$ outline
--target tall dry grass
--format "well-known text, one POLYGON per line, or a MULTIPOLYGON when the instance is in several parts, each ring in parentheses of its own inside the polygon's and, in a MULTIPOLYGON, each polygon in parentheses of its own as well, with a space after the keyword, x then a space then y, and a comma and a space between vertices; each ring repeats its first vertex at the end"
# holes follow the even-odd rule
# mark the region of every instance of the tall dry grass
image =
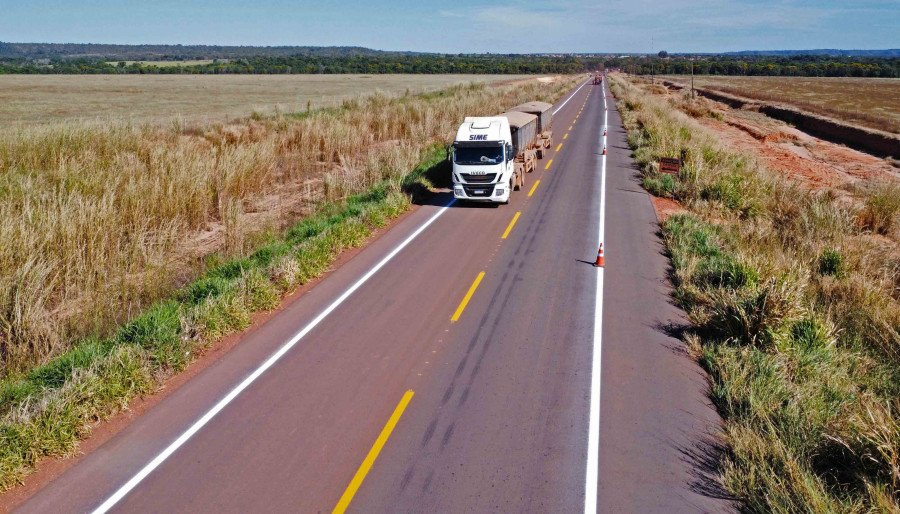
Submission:
POLYGON ((70 123, 48 126, 0 130, 0 377, 19 372, 66 350, 73 341, 85 335, 106 333, 202 270, 204 256, 216 252, 239 254, 253 245, 254 236, 281 228, 323 202, 343 198, 417 164, 424 148, 436 141, 447 141, 456 125, 466 115, 498 113, 523 100, 556 98, 573 83, 569 78, 548 84, 536 81, 498 86, 468 85, 417 96, 373 96, 345 102, 341 107, 266 118, 258 116, 228 124, 189 124, 176 120, 169 126, 70 123))
POLYGON ((720 468, 724 485, 751 512, 879 512, 900 510, 900 278, 900 240, 896 231, 900 213, 895 183, 881 182, 855 188, 855 202, 842 202, 826 192, 811 192, 767 170, 754 156, 732 150, 693 118, 703 107, 684 105, 689 99, 664 96, 615 76, 611 81, 646 188, 656 195, 675 198, 690 212, 671 217, 662 226, 672 263, 676 301, 685 308, 694 327, 686 339, 710 375, 711 397, 723 416, 726 450, 720 468), (677 177, 657 173, 658 157, 678 155, 683 148, 689 151, 686 163, 677 177))

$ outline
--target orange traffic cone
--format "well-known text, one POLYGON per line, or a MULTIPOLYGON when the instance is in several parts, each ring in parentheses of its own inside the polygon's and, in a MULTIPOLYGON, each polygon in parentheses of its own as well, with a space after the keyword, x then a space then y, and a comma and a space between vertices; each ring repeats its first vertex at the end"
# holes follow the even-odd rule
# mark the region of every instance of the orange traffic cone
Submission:
POLYGON ((607 136, 607 130, 605 127, 603 131, 603 136, 607 136))
POLYGON ((605 261, 603 249, 603 245, 604 244, 600 243, 596 260, 595 265, 595 267, 604 267, 605 263, 605 261))
POLYGON ((606 145, 604 145, 602 151, 602 155, 607 155, 607 149, 606 145))

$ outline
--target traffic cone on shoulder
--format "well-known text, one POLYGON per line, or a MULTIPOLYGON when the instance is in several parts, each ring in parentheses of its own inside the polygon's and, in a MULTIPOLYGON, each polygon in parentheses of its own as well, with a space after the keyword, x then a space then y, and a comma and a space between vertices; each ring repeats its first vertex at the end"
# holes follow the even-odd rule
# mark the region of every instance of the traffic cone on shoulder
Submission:
POLYGON ((607 136, 607 129, 608 128, 604 127, 603 132, 603 136, 607 136))
POLYGON ((605 144, 604 143, 602 151, 602 155, 607 155, 607 148, 605 144))
POLYGON ((595 265, 595 267, 604 267, 605 263, 605 261, 603 249, 603 245, 604 244, 600 243, 596 260, 595 265))

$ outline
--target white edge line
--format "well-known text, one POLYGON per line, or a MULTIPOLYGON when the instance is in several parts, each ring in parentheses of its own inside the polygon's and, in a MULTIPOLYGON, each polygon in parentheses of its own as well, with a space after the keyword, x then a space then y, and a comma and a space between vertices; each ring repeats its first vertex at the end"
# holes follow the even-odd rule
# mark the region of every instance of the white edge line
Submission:
POLYGON ((553 112, 554 115, 560 110, 577 94, 579 90, 587 84, 590 80, 590 79, 587 80, 573 92, 560 106, 556 108, 553 112))
POLYGON ((345 291, 302 329, 298 332, 257 368, 168 446, 106 500, 93 511, 94 514, 101 514, 106 512, 120 501, 143 480, 201 429, 242 392, 271 367, 305 336, 331 313, 429 226, 450 207, 455 203, 455 198, 440 209, 345 291))
MULTIPOLYGON (((586 463, 585 493, 584 514, 593 514, 597 512, 599 469, 599 449, 601 374, 602 340, 602 324, 604 268, 599 266, 597 273, 595 306, 591 374, 589 422, 588 445, 586 463)), ((606 173, 607 155, 601 155, 600 164, 600 171, 601 175, 598 237, 599 243, 603 243, 605 235, 606 173)), ((603 94, 604 112, 604 127, 606 127, 607 118, 605 88, 604 83, 600 88, 603 94)), ((602 136, 603 147, 606 147, 607 137, 602 136)))

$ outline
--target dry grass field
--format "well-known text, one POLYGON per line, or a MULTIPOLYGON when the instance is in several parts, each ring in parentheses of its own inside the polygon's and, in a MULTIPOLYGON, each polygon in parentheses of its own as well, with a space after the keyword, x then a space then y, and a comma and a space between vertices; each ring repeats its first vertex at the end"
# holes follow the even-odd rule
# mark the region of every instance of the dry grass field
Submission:
MULTIPOLYGON (((750 98, 788 103, 807 110, 891 132, 900 132, 900 79, 858 78, 714 76, 698 76, 694 78, 696 87, 710 88, 750 98)), ((690 83, 690 76, 671 76, 666 78, 684 83, 690 83)))
POLYGON ((495 83, 523 77, 506 75, 168 75, 2 75, 0 79, 0 125, 29 124, 77 120, 123 120, 165 122, 179 115, 191 121, 223 121, 257 112, 264 113, 304 111, 308 105, 314 108, 338 105, 343 101, 380 91, 391 94, 409 92, 414 93, 438 90, 455 84, 475 82, 495 83))
MULTIPOLYGON (((197 260, 220 250, 231 256, 253 248, 255 235, 272 233, 306 215, 322 202, 338 201, 386 179, 404 175, 421 160, 425 147, 446 142, 465 115, 496 113, 529 99, 555 99, 572 86, 573 79, 546 81, 533 79, 512 84, 455 86, 434 94, 403 96, 379 94, 344 102, 340 109, 313 110, 309 114, 246 117, 226 123, 190 119, 180 123, 156 124, 93 123, 71 121, 0 128, 0 376, 11 368, 20 369, 66 349, 77 336, 107 329, 139 313, 143 307, 197 274, 197 260)), ((171 84, 206 84, 220 78, 231 84, 259 77, 177 77, 171 84)), ((361 77, 303 79, 336 92, 335 79, 360 83, 369 80, 361 77)), ((440 77, 404 77, 405 84, 434 84, 440 77)), ((295 77, 261 77, 263 84, 290 83, 295 77)), ((398 77, 386 77, 367 84, 401 84, 398 77)), ((197 91, 192 98, 197 110, 204 105, 197 91)), ((462 77, 443 77, 448 81, 466 80, 462 77)))

